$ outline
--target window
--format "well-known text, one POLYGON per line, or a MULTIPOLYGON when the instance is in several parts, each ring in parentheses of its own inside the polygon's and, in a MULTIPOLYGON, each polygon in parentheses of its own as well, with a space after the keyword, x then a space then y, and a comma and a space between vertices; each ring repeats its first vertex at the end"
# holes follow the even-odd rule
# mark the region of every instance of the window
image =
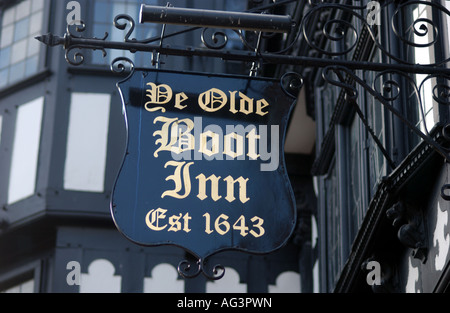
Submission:
MULTIPOLYGON (((433 88, 436 84, 436 80, 433 78, 427 78, 427 75, 418 75, 420 74, 414 76, 419 88, 422 83, 422 88, 419 90, 422 103, 418 103, 418 120, 416 126, 424 132, 429 131, 434 126, 435 122, 433 109, 434 105, 433 94, 433 88)), ((414 48, 414 63, 426 65, 434 62, 433 50, 432 47, 428 46, 433 40, 433 32, 432 31, 425 33, 414 33, 414 42, 419 45, 425 45, 425 47, 418 47, 414 48)), ((421 4, 413 12, 413 20, 416 21, 419 19, 425 20, 431 18, 431 7, 421 4)), ((430 26, 425 24, 423 25, 428 27, 430 26)))
MULTIPOLYGON (((99 0, 94 2, 94 11, 93 36, 98 38, 103 37, 105 33, 109 34, 108 40, 113 41, 123 41, 125 36, 130 28, 129 24, 125 30, 120 30, 114 27, 113 22, 115 17, 120 14, 126 14, 132 17, 136 21, 135 29, 130 39, 135 38, 138 40, 142 40, 159 36, 161 31, 161 26, 157 26, 139 23, 139 14, 142 0, 99 0)), ((150 57, 141 53, 134 54, 128 51, 112 50, 108 50, 108 54, 105 59, 100 51, 93 52, 92 57, 92 64, 109 65, 116 57, 126 57, 133 61, 136 66, 149 66, 150 62, 150 57)), ((147 1, 146 4, 152 5, 157 5, 156 1, 147 1)), ((119 20, 124 24, 125 20, 119 20)))
POLYGON ((3 118, 0 114, 0 143, 1 145, 2 137, 2 124, 3 118))
POLYGON ((66 156, 64 178, 64 189, 89 192, 104 192, 104 180, 106 168, 107 142, 109 123, 111 95, 107 94, 77 93, 73 93, 71 97, 71 103, 69 127, 66 152, 66 156))
POLYGON ((338 173, 335 164, 331 164, 330 172, 324 183, 325 204, 327 231, 326 237, 327 261, 327 269, 328 277, 327 282, 329 290, 332 290, 339 276, 342 266, 342 245, 347 243, 342 243, 341 228, 341 211, 339 207, 339 201, 337 177, 338 173))
POLYGON ((44 12, 44 0, 27 0, 19 2, 13 6, 8 8, 2 12, 1 21, 0 46, 0 88, 4 88, 21 80, 37 73, 39 69, 39 63, 42 46, 34 37, 42 34, 43 30, 44 12))
MULTIPOLYGON (((408 62, 415 64, 427 65, 441 62, 438 48, 435 52, 436 43, 433 42, 440 37, 439 30, 435 30, 429 21, 432 21, 435 17, 433 13, 432 6, 423 2, 415 7, 412 11, 411 16, 405 17, 405 31, 408 41, 412 43, 406 52, 409 57, 408 62)), ((414 90, 410 88, 407 100, 406 114, 408 115, 408 119, 421 131, 425 133, 429 132, 434 126, 437 121, 438 114, 437 103, 434 99, 434 96, 439 96, 440 91, 434 86, 438 87, 442 82, 437 80, 433 75, 421 74, 414 74, 410 76, 417 86, 418 90, 414 90)), ((413 148, 420 142, 421 138, 410 132, 409 145, 409 149, 413 148)))
POLYGON ((364 157, 363 142, 363 137, 361 133, 361 123, 359 117, 356 115, 348 130, 349 144, 347 152, 349 156, 348 161, 346 177, 350 184, 346 184, 348 188, 348 227, 349 245, 351 245, 363 220, 363 214, 365 207, 362 201, 363 197, 363 183, 362 185, 364 175, 363 170, 362 161, 364 157))
POLYGON ((14 136, 14 141, 12 155, 12 161, 8 195, 8 203, 11 204, 31 196, 35 193, 38 164, 40 142, 42 121, 44 105, 44 97, 40 98, 20 106, 18 110, 14 136))
MULTIPOLYGON (((387 167, 386 160, 380 148, 372 137, 368 135, 370 137, 368 143, 369 175, 370 197, 372 197, 375 193, 381 178, 387 174, 387 167)), ((366 92, 366 114, 369 125, 375 135, 384 148, 386 148, 386 134, 385 114, 386 110, 383 104, 366 92)), ((375 75, 378 74, 371 71, 366 71, 365 74, 366 82, 371 85, 378 91, 382 91, 382 78, 375 79, 375 75)), ((373 62, 382 62, 382 60, 379 49, 376 48, 372 57, 373 62)))
POLYGON ((27 281, 9 288, 3 291, 0 292, 2 293, 10 293, 14 294, 25 293, 25 294, 34 293, 34 279, 27 281))
MULTIPOLYGON (((41 282, 42 267, 42 260, 40 259, 29 263, 28 263, 18 267, 15 266, 6 271, 2 271, 0 274, 0 294, 7 293, 40 293, 39 287, 41 282)), ((10 262, 12 266, 14 262, 10 262)))

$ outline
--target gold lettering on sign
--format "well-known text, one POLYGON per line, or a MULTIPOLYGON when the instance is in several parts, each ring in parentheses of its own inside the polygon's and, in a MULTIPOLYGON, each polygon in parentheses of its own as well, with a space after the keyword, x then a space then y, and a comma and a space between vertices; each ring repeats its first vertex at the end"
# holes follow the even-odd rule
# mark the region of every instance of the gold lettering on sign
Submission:
POLYGON ((189 100, 188 99, 187 95, 183 92, 176 95, 176 99, 175 108, 182 110, 186 108, 188 106, 186 105, 181 105, 181 103, 187 100, 189 100))
POLYGON ((200 139, 200 147, 199 152, 206 155, 210 157, 219 153, 220 151, 220 139, 219 134, 215 133, 211 131, 207 131, 207 132, 202 133, 200 139), (211 138, 211 147, 209 150, 208 145, 208 138, 211 138))
POLYGON ((198 100, 199 104, 199 105, 204 111, 209 112, 216 112, 223 108, 226 104, 228 100, 226 94, 222 91, 216 88, 213 88, 201 94, 200 95, 198 100), (214 105, 219 104, 217 107, 214 105))
POLYGON ((259 116, 264 116, 268 114, 268 112, 263 112, 262 110, 269 106, 269 103, 264 99, 262 99, 257 101, 257 107, 256 114, 261 115, 259 116))
POLYGON ((223 153, 234 159, 240 156, 244 156, 244 138, 236 133, 232 133, 227 135, 224 137, 224 151, 223 153), (234 147, 234 152, 233 149, 233 145, 234 147), (234 144, 232 143, 234 140, 234 144))
POLYGON ((183 231, 187 233, 191 232, 191 229, 189 227, 189 222, 193 218, 187 213, 183 216, 182 214, 170 216, 168 220, 168 225, 165 219, 167 218, 166 213, 169 211, 159 208, 158 209, 149 211, 145 218, 145 222, 148 228, 154 231, 160 232, 166 229, 169 232, 176 232, 183 231), (170 227, 167 229, 169 225, 170 227))
POLYGON ((239 232, 242 237, 245 237, 249 234, 256 238, 259 238, 265 235, 264 223, 264 219, 256 216, 249 221, 255 224, 248 225, 246 219, 244 215, 240 216, 238 220, 233 224, 229 221, 230 217, 225 214, 222 214, 215 219, 214 224, 210 213, 207 213, 202 216, 205 218, 205 233, 209 235, 215 232, 222 236, 223 236, 229 233, 231 229, 239 232))
MULTIPOLYGON (((170 161, 165 164, 165 168, 170 166, 175 167, 174 174, 167 177, 166 181, 172 180, 175 184, 175 189, 164 192, 161 198, 170 197, 178 199, 185 199, 190 195, 192 186, 191 182, 190 167, 195 163, 193 162, 188 163, 183 162, 170 161), (184 194, 180 194, 184 187, 184 194)), ((222 197, 219 191, 221 178, 220 176, 212 175, 207 177, 202 173, 195 178, 198 180, 198 198, 203 201, 208 198, 207 189, 207 183, 209 183, 210 196, 212 200, 216 202, 222 198, 222 197)), ((250 179, 241 177, 235 179, 231 176, 229 176, 223 180, 226 184, 226 200, 231 203, 235 201, 235 185, 239 183, 239 201, 244 204, 251 199, 247 196, 247 185, 250 179)))
MULTIPOLYGON (((224 155, 232 159, 245 159, 245 156, 255 161, 262 156, 258 152, 258 143, 261 139, 255 127, 251 125, 245 128, 241 125, 234 125, 234 128, 227 126, 226 134, 219 130, 215 132, 210 130, 202 132, 197 119, 183 119, 158 116, 153 121, 154 126, 159 123, 160 128, 154 132, 156 150, 153 157, 158 158, 161 152, 169 152, 179 154, 197 149, 199 153, 209 157, 216 155, 222 160, 224 155)), ((192 188, 198 187, 197 198, 203 201, 209 199, 215 202, 221 200, 230 203, 237 201, 244 204, 251 200, 247 193, 250 178, 239 177, 235 179, 230 175, 224 179, 213 174, 208 177, 202 173, 196 176, 195 180, 191 181, 191 169, 194 162, 184 162, 172 160, 165 163, 164 168, 173 167, 173 174, 166 177, 165 182, 173 181, 173 189, 164 191, 161 196, 162 199, 169 197, 177 199, 187 199, 191 194, 192 188)), ((198 105, 203 111, 212 113, 227 109, 233 114, 243 114, 247 116, 253 114, 264 116, 268 114, 270 104, 264 99, 256 99, 248 96, 241 91, 223 91, 217 88, 212 88, 198 95, 198 105)), ((238 218, 229 216, 220 212, 204 213, 205 233, 209 235, 216 233, 222 237, 232 232, 243 237, 252 236, 256 238, 263 237, 266 233, 264 218, 256 216, 250 219, 246 215, 242 215, 238 218)), ((170 102, 171 109, 186 110, 189 97, 184 92, 176 93, 169 85, 163 84, 147 83, 145 109, 149 112, 161 111, 165 113, 170 102)), ((145 223, 150 230, 158 232, 164 231, 174 233, 180 232, 191 233, 189 225, 192 218, 185 210, 176 213, 159 208, 149 211, 145 217, 145 223)))
POLYGON ((171 226, 168 230, 168 232, 177 232, 182 230, 187 233, 191 232, 191 229, 189 229, 189 220, 193 219, 189 216, 189 212, 184 216, 180 213, 179 215, 175 215, 169 218, 169 225, 171 226), (183 229, 180 220, 183 219, 184 223, 183 222, 184 227, 183 229))
POLYGON ((236 97, 237 91, 230 91, 230 112, 234 114, 236 114, 240 111, 236 110, 236 103, 235 99, 236 97))
POLYGON ((200 108, 207 112, 216 112, 220 110, 229 102, 229 111, 234 114, 236 114, 239 112, 248 115, 254 113, 261 116, 264 116, 268 114, 268 112, 263 110, 269 107, 269 103, 265 99, 261 99, 256 101, 256 111, 255 108, 255 99, 249 97, 242 92, 234 91, 229 91, 230 97, 228 98, 226 93, 217 88, 213 88, 199 95, 198 102, 200 108), (236 107, 236 97, 237 93, 239 96, 239 111, 236 107))
POLYGON ((167 196, 172 197, 178 199, 184 199, 190 195, 191 189, 191 184, 189 168, 195 163, 193 162, 188 163, 184 162, 169 161, 165 164, 165 168, 171 166, 176 167, 173 175, 166 177, 166 181, 172 180, 175 184, 175 189, 173 190, 164 192, 161 198, 165 198, 167 196), (185 191, 184 196, 179 194, 183 187, 185 191), (183 176, 180 174, 183 170, 183 176))
POLYGON ((152 230, 156 231, 160 231, 164 230, 167 226, 168 225, 163 226, 159 226, 159 221, 166 218, 166 217, 165 213, 168 211, 160 208, 156 210, 152 210, 146 215, 145 222, 146 220, 146 225, 152 230))
POLYGON ((147 83, 147 86, 151 87, 145 91, 147 92, 146 96, 151 100, 145 103, 145 109, 150 112, 154 112, 160 110, 164 113, 167 111, 164 107, 150 107, 150 105, 164 105, 170 102, 173 96, 173 92, 170 86, 163 84, 158 86, 153 83, 147 83))
POLYGON ((239 196, 241 203, 245 203, 249 201, 251 199, 247 197, 247 184, 249 180, 249 178, 245 179, 241 177, 235 180, 233 177, 229 176, 223 180, 228 183, 227 184, 227 196, 224 198, 230 203, 236 200, 234 196, 234 187, 236 183, 239 183, 239 196))
POLYGON ((155 158, 159 157, 159 152, 163 151, 167 151, 177 153, 181 153, 185 151, 193 150, 195 147, 195 141, 194 137, 191 132, 194 128, 194 123, 191 119, 186 119, 178 120, 178 118, 168 118, 161 116, 154 119, 154 124, 160 122, 164 123, 161 130, 154 132, 153 137, 159 136, 160 138, 156 140, 156 144, 161 146, 154 153, 155 158))
POLYGON ((257 154, 256 150, 257 148, 257 141, 260 140, 261 136, 256 134, 256 130, 254 129, 253 129, 247 134, 246 138, 248 139, 248 152, 247 156, 252 159, 255 160, 257 160, 260 156, 260 154, 257 154))
MULTIPOLYGON (((269 113, 266 109, 271 105, 264 99, 257 100, 249 97, 241 91, 228 91, 229 96, 223 91, 217 88, 212 88, 200 94, 198 98, 198 104, 201 109, 209 113, 217 112, 222 109, 228 104, 229 106, 229 111, 234 114, 241 113, 246 115, 255 114, 263 117, 269 113), (237 100, 239 101, 238 108, 237 107, 237 100)), ((175 94, 170 86, 166 84, 157 85, 154 83, 147 83, 146 96, 149 100, 149 101, 145 103, 145 109, 150 112, 161 111, 165 114, 166 108, 162 106, 165 105, 174 100, 174 109, 183 110, 188 106, 181 104, 190 98, 183 92, 175 94)))
POLYGON ((245 114, 248 115, 252 113, 253 113, 253 111, 254 99, 251 99, 241 92, 239 92, 239 95, 241 99, 240 102, 240 112, 245 114))
POLYGON ((216 175, 211 175, 211 176, 207 178, 204 174, 199 174, 196 178, 199 182, 199 192, 197 197, 202 201, 208 198, 206 194, 206 182, 209 181, 211 182, 210 187, 211 185, 211 196, 212 200, 216 202, 222 198, 222 196, 219 196, 219 181, 221 177, 217 177, 216 175))

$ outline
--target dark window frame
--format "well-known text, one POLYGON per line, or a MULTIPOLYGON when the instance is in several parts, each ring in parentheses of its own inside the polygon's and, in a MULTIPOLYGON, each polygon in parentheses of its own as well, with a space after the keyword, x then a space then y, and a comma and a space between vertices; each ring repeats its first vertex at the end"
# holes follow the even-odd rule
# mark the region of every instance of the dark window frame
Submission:
MULTIPOLYGON (((48 48, 44 45, 40 45, 40 50, 38 53, 38 59, 37 70, 29 75, 23 75, 25 76, 0 88, 0 98, 12 92, 14 92, 21 88, 22 86, 31 84, 42 80, 42 77, 48 76, 48 71, 47 56, 48 48)), ((40 32, 44 33, 48 32, 50 25, 50 19, 52 0, 43 0, 42 17, 42 27, 40 32)), ((18 5, 23 0, 17 0, 15 1, 10 1, 3 5, 0 9, 0 30, 1 32, 4 16, 4 12, 14 6, 18 5)), ((10 64, 7 68, 11 68, 10 64)))

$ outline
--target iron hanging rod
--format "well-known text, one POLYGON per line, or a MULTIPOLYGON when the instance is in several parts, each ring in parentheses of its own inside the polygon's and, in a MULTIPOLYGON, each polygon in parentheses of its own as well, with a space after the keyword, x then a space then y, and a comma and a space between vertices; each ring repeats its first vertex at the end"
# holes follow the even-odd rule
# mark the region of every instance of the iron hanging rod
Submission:
MULTIPOLYGON (((450 75, 450 69, 443 67, 435 67, 424 65, 376 63, 363 61, 352 61, 335 59, 300 56, 283 55, 268 53, 259 53, 240 51, 232 51, 210 50, 201 48, 185 47, 152 45, 148 44, 129 42, 106 41, 103 39, 74 37, 66 33, 64 37, 57 36, 50 33, 45 35, 34 37, 38 40, 51 47, 62 45, 66 52, 66 58, 69 51, 75 49, 87 49, 98 50, 113 49, 133 51, 156 52, 167 55, 191 57, 196 56, 200 56, 218 58, 225 60, 256 62, 260 61, 275 64, 298 65, 319 68, 327 67, 332 65, 345 67, 352 70, 371 70, 375 71, 396 70, 416 74, 437 74, 450 75)), ((72 63, 68 60, 71 65, 80 65, 72 63)))
POLYGON ((140 12, 140 23, 152 23, 167 24, 189 26, 197 26, 207 28, 221 28, 267 32, 289 33, 295 24, 290 15, 278 15, 250 13, 209 10, 185 8, 179 8, 164 6, 156 6, 142 4, 140 12))

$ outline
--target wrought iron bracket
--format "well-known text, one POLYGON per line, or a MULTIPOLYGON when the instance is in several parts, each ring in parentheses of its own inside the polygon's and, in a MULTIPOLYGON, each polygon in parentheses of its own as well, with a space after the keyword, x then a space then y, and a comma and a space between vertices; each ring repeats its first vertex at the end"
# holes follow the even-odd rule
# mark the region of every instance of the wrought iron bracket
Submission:
POLYGON ((400 201, 393 205, 386 213, 388 218, 392 220, 392 225, 398 229, 397 237, 404 246, 413 249, 412 256, 424 263, 426 262, 428 250, 427 243, 427 234, 422 211, 418 208, 400 201))
MULTIPOLYGON (((296 4, 295 0, 283 0, 267 5, 257 6, 245 13, 172 8, 169 3, 166 7, 141 5, 140 22, 163 23, 162 35, 145 39, 131 38, 137 22, 130 16, 122 13, 114 18, 114 26, 120 30, 126 31, 123 41, 108 41, 108 32, 101 38, 82 36, 86 29, 86 24, 68 26, 62 37, 49 33, 35 38, 51 47, 62 46, 68 63, 75 66, 84 63, 83 50, 100 50, 105 57, 109 49, 136 52, 149 52, 152 56, 152 64, 158 67, 160 63, 160 55, 192 57, 198 56, 253 63, 250 75, 255 75, 263 64, 277 64, 293 68, 322 70, 324 81, 340 88, 345 93, 347 102, 353 106, 371 136, 380 149, 391 168, 397 166, 381 142, 377 139, 357 102, 358 87, 372 96, 414 133, 428 144, 446 160, 450 163, 450 151, 432 139, 426 127, 422 93, 426 83, 432 83, 432 98, 441 106, 450 106, 450 56, 445 55, 427 64, 419 64, 393 54, 380 40, 379 34, 384 31, 381 26, 372 25, 364 13, 365 6, 309 1, 303 5, 303 16, 294 21, 288 16, 278 16, 271 14, 275 8, 296 4), (232 28, 242 41, 245 50, 227 50, 228 37, 225 32, 215 30, 210 37, 204 28, 201 37, 204 47, 180 46, 163 44, 166 39, 205 27, 232 28), (402 92, 412 94, 421 109, 422 125, 417 125, 395 107, 394 102, 400 100, 402 92), (352 58, 360 40, 370 41, 388 62, 370 62, 352 58), (288 32, 289 41, 282 50, 274 52, 263 51, 262 41, 269 36, 265 31, 288 32), (180 31, 168 34, 165 27, 170 23, 192 26, 180 31), (374 85, 370 85, 360 76, 359 71, 370 71, 375 73, 374 85), (245 31, 256 32, 256 43, 252 44, 248 42, 245 31), (307 46, 310 51, 307 56, 296 53, 299 44, 307 46), (424 78, 422 82, 416 82, 412 76, 421 74, 424 78), (350 42, 346 42, 346 37, 355 37, 350 42), (359 33, 355 23, 360 23, 359 33), (333 43, 326 47, 323 42, 333 43)), ((450 11, 438 3, 420 0, 399 1, 389 0, 383 2, 379 10, 390 18, 390 32, 406 47, 417 49, 428 49, 443 41, 437 22, 429 18, 418 17, 409 22, 410 27, 400 27, 399 22, 405 16, 413 16, 412 11, 420 5, 432 11, 434 16, 450 17, 450 11), (417 43, 413 37, 422 39, 417 43)), ((295 98, 304 82, 302 74, 291 73, 282 77, 283 85, 295 98)), ((111 67, 112 71, 121 73, 134 70, 135 65, 129 58, 121 57, 112 61, 111 67)))

